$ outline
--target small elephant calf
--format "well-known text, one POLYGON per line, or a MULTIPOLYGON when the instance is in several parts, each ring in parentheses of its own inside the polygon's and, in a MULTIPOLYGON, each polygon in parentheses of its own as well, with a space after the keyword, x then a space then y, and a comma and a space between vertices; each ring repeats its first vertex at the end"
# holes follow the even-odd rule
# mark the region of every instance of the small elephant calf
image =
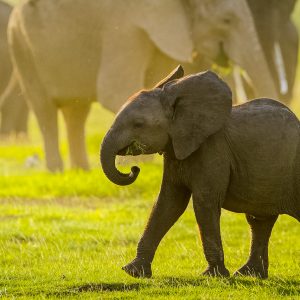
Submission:
POLYGON ((285 106, 279 102, 269 99, 256 99, 242 105, 232 107, 232 94, 227 84, 211 71, 183 77, 183 69, 179 67, 153 89, 139 92, 133 96, 121 110, 103 141, 101 152, 101 161, 104 172, 111 181, 119 185, 126 185, 134 182, 139 172, 139 167, 132 167, 130 174, 123 174, 115 168, 115 155, 133 155, 157 153, 164 153, 164 171, 161 189, 145 230, 138 244, 136 258, 122 269, 134 277, 152 277, 151 264, 160 241, 185 210, 192 195, 194 209, 201 235, 204 251, 209 266, 202 274, 216 276, 229 276, 229 272, 225 266, 220 231, 220 222, 221 208, 240 213, 245 213, 252 232, 250 256, 246 264, 236 271, 235 275, 249 275, 264 278, 268 277, 268 245, 271 232, 279 214, 287 214, 300 221, 300 137, 299 122, 295 115, 285 106))

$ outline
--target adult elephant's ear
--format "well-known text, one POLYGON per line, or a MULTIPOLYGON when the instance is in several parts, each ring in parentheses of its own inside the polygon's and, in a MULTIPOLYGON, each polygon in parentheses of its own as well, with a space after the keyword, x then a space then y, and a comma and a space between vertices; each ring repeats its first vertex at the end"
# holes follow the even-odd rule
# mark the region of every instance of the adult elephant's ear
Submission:
POLYGON ((221 129, 224 125, 230 114, 232 106, 232 94, 230 89, 227 84, 223 81, 212 71, 201 73, 185 77, 183 79, 175 81, 166 86, 163 90, 161 101, 170 119, 170 134, 172 141, 175 154, 178 160, 182 160, 186 158, 196 150, 207 138, 221 129))
POLYGON ((138 12, 136 19, 137 24, 136 25, 145 31, 156 46, 162 52, 176 60, 184 62, 192 61, 192 54, 194 47, 191 35, 191 25, 184 7, 183 6, 184 1, 176 0, 145 0, 141 1, 139 0, 135 2, 140 9, 135 8, 138 12))

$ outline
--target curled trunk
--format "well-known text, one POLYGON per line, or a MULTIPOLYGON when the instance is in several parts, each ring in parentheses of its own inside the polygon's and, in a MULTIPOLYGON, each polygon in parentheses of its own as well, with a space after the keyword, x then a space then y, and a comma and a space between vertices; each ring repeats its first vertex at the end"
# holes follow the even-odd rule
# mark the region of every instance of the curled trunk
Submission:
POLYGON ((114 183, 118 185, 129 185, 135 181, 139 173, 140 169, 136 166, 132 167, 130 173, 122 173, 116 168, 115 163, 115 159, 118 152, 123 147, 116 147, 116 143, 109 132, 104 139, 102 143, 100 155, 100 161, 104 172, 108 179, 114 183))

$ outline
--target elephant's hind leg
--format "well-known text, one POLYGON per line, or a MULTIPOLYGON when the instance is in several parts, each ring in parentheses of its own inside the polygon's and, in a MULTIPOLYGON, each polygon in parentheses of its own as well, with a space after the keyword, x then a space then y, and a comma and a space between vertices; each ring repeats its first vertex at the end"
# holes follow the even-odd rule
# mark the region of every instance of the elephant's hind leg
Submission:
POLYGON ((253 216, 246 215, 247 221, 250 226, 251 230, 252 237, 251 242, 250 255, 248 260, 246 264, 238 270, 236 271, 234 275, 245 275, 254 276, 262 278, 268 278, 268 244, 272 229, 279 215, 262 218, 257 218, 253 216))
POLYGON ((87 157, 85 141, 85 124, 88 114, 90 110, 91 102, 79 102, 75 102, 68 106, 64 106, 61 108, 65 121, 66 125, 69 144, 69 150, 71 158, 71 168, 80 168, 86 170, 89 168, 89 165, 87 157))

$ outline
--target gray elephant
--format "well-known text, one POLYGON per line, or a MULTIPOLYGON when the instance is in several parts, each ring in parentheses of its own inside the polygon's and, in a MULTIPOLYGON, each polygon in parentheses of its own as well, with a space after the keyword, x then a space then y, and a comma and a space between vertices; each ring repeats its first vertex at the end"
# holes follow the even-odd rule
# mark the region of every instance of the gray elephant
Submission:
POLYGON ((12 66, 9 54, 9 50, 7 38, 7 28, 9 17, 13 8, 0 0, 0 59, 1 63, 0 74, 0 114, 1 118, 0 131, 0 136, 7 136, 13 133, 19 135, 27 134, 27 126, 29 110, 18 84, 12 73, 12 66))
POLYGON ((288 104, 291 101, 296 73, 298 57, 299 40, 298 35, 298 31, 291 18, 292 13, 296 4, 296 0, 287 0, 283 1, 279 0, 247 0, 250 9, 255 23, 261 45, 274 81, 281 100, 288 104))
POLYGON ((50 170, 61 170, 63 165, 58 146, 57 110, 62 110, 67 126, 72 167, 88 168, 84 137, 84 125, 91 102, 97 100, 106 108, 114 112, 118 110, 130 94, 156 80, 158 75, 165 74, 170 65, 175 66, 180 62, 191 63, 194 49, 198 51, 199 70, 208 66, 221 57, 225 56, 246 70, 253 81, 257 95, 268 95, 276 98, 276 88, 264 57, 250 12, 245 0, 182 1, 178 0, 113 0, 66 0, 62 1, 54 0, 32 1, 19 5, 14 9, 8 30, 14 64, 16 68, 18 79, 34 111, 43 134, 47 165, 50 170), (159 60, 163 56, 168 59, 159 60))
POLYGON ((250 257, 244 266, 237 271, 235 275, 250 275, 264 278, 268 277, 268 244, 273 226, 280 214, 287 214, 300 221, 300 189, 299 185, 300 163, 300 132, 298 119, 286 106, 277 101, 265 98, 257 99, 238 106, 232 107, 231 91, 227 84, 211 71, 183 77, 183 71, 180 67, 153 89, 142 91, 134 95, 119 112, 113 124, 103 140, 101 151, 101 162, 104 173, 113 182, 119 185, 133 184, 139 173, 139 167, 132 167, 130 174, 121 173, 115 166, 116 155, 133 155, 159 153, 164 154, 164 173, 160 192, 145 230, 138 244, 136 258, 122 269, 134 277, 148 277, 152 276, 151 265, 156 249, 163 237, 185 210, 192 194, 194 209, 201 235, 204 251, 208 264, 205 275, 229 276, 229 272, 225 266, 220 231, 220 222, 221 208, 240 213, 245 213, 252 232, 250 257))

